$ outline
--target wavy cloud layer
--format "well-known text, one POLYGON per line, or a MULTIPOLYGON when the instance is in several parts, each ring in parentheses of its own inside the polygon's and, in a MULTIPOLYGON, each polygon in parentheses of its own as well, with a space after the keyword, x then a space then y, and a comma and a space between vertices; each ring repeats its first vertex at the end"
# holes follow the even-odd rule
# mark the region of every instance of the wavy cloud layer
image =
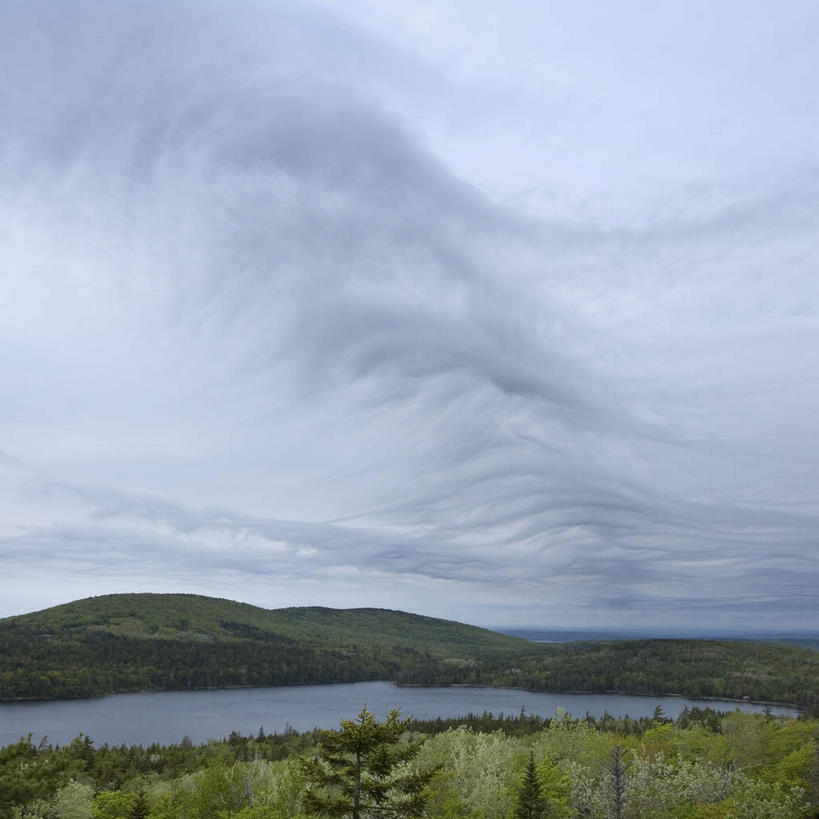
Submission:
MULTIPOLYGON (((510 179, 521 175, 503 127, 461 138, 466 151, 492 138, 489 170, 458 154, 459 128, 479 115, 532 125, 550 109, 520 111, 468 61, 456 70, 433 44, 354 5, 342 16, 322 6, 267 3, 77 3, 11 2, 0 37, 0 61, 7 79, 0 132, 0 208, 3 298, 0 433, 0 555, 5 615, 104 590, 195 590, 272 606, 309 603, 399 607, 491 624, 600 625, 781 626, 818 623, 819 304, 818 288, 819 166, 807 148, 783 160, 778 139, 762 132, 753 145, 776 171, 699 175, 646 192, 640 155, 632 157, 639 186, 614 173, 610 181, 624 207, 577 175, 579 201, 563 171, 554 173, 557 195, 494 190, 508 155, 510 179)), ((568 165, 598 145, 587 131, 589 115, 617 124, 611 102, 560 108, 561 130, 577 133, 577 149, 565 148, 568 165)), ((813 59, 804 46, 771 82, 783 84, 813 59)), ((609 90, 628 113, 642 98, 614 82, 609 90)), ((553 156, 530 168, 538 182, 562 159, 553 156)), ((672 134, 656 150, 674 153, 686 134, 672 134)), ((531 99, 512 67, 504 80, 531 99)), ((614 143, 617 169, 629 151, 614 143)), ((682 100, 696 122, 697 101, 682 100)))

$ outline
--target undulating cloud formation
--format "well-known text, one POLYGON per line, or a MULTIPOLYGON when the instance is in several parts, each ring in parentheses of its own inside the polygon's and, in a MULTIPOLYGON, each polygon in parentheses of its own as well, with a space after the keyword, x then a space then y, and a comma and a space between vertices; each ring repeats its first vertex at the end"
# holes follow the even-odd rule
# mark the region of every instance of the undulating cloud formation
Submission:
POLYGON ((0 298, 0 616, 111 591, 193 591, 265 605, 386 606, 490 625, 808 628, 819 626, 819 54, 819 8, 813 3, 584 3, 366 2, 5 0, 0 31, 0 298))

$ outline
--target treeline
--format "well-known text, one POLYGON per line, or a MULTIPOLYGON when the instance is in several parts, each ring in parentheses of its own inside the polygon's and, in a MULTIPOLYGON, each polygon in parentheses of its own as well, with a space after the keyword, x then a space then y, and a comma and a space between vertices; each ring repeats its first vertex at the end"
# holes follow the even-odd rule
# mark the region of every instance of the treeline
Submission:
POLYGON ((158 639, 141 639, 93 631, 58 640, 30 633, 25 629, 0 631, 0 654, 3 658, 3 669, 0 673, 0 700, 92 697, 105 694, 152 690, 188 690, 223 687, 284 685, 289 684, 390 679, 399 672, 398 651, 391 655, 367 646, 352 646, 348 648, 317 648, 266 641, 235 640, 211 643, 158 639))
MULTIPOLYGON (((748 696, 757 701, 791 703, 804 707, 819 705, 819 653, 811 650, 761 643, 697 640, 646 640, 608 643, 567 644, 565 650, 552 651, 548 668, 549 686, 555 690, 611 691, 642 694, 676 693, 691 697, 723 697, 738 699, 748 696)), ((522 687, 536 687, 543 676, 519 680, 522 687)))
POLYGON ((0 700, 86 697, 121 692, 380 680, 392 680, 405 685, 481 685, 561 692, 570 691, 664 694, 739 699, 748 696, 757 701, 788 703, 807 708, 819 706, 819 652, 760 644, 673 640, 617 643, 585 643, 503 652, 475 652, 468 660, 433 655, 422 646, 389 645, 378 641, 332 646, 303 645, 267 640, 241 640, 204 642, 128 637, 92 630, 55 641, 21 628, 0 631, 0 700))
MULTIPOLYGON (((472 715, 460 720, 413 721, 404 740, 426 739, 411 764, 414 771, 436 771, 425 792, 425 816, 446 818, 507 819, 515 815, 529 764, 534 766, 536 786, 550 817, 604 819, 616 814, 628 819, 742 817, 792 818, 814 816, 817 809, 819 720, 779 718, 767 714, 723 713, 694 707, 671 721, 658 709, 653 718, 584 717, 578 719, 559 713, 550 720, 524 713, 512 716, 472 715), (614 776, 617 780, 617 805, 612 802, 614 776)), ((302 759, 312 759, 325 732, 266 734, 262 728, 255 736, 232 735, 223 741, 194 746, 188 739, 174 745, 96 747, 92 739, 82 736, 62 748, 28 738, 0 750, 0 819, 215 819, 292 819, 309 816, 302 801, 307 785, 302 759)))
POLYGON ((819 707, 819 652, 767 643, 669 639, 662 640, 568 643, 537 646, 535 651, 510 655, 501 662, 482 662, 471 666, 443 667, 432 662, 424 666, 401 670, 395 680, 400 684, 419 685, 460 684, 485 685, 557 692, 619 693, 653 695, 678 694, 695 698, 723 698, 739 700, 747 696, 756 701, 791 704, 808 709, 819 707))
POLYGON ((382 680, 408 685, 483 685, 557 692, 609 692, 739 699, 784 703, 810 708, 819 708, 819 651, 769 643, 698 640, 655 640, 539 644, 458 623, 399 612, 372 609, 340 610, 310 608, 269 611, 248 605, 190 595, 113 595, 76 602, 41 612, 0 621, 0 700, 72 698, 123 692, 382 680))
MULTIPOLYGON (((722 719, 733 712, 716 710, 709 707, 685 707, 674 721, 666 717, 661 706, 657 705, 652 717, 633 718, 626 716, 616 717, 605 712, 598 718, 588 713, 581 718, 574 718, 561 712, 555 718, 577 724, 584 724, 597 730, 639 737, 659 723, 667 724, 672 722, 678 729, 690 729, 698 726, 712 733, 722 733, 722 719)), ((554 718, 545 717, 535 714, 528 714, 522 708, 520 713, 515 715, 495 714, 486 712, 451 718, 439 717, 427 720, 410 720, 410 726, 413 732, 429 735, 434 735, 460 727, 479 733, 490 733, 499 732, 508 736, 521 737, 530 735, 549 728, 554 718)), ((765 715, 770 719, 770 715, 766 710, 765 715)))

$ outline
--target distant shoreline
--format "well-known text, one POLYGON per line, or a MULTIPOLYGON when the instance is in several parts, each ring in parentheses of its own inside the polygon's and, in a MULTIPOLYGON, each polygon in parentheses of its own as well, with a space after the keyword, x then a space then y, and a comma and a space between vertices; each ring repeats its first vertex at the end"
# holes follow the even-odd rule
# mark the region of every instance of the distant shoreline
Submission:
POLYGON ((493 631, 527 640, 539 644, 558 644, 574 642, 604 642, 654 640, 691 640, 781 643, 819 650, 819 631, 733 632, 735 631, 717 632, 677 631, 673 632, 649 631, 578 629, 542 629, 534 628, 506 629, 492 628, 493 631))

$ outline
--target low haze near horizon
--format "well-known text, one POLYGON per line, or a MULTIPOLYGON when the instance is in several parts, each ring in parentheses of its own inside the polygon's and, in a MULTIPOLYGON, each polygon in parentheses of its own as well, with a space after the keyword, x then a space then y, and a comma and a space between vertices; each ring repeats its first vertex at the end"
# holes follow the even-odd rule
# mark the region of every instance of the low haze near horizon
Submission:
POLYGON ((819 627, 819 9, 815 3, 607 3, 256 2, 5 0, 0 31, 0 283, 0 572, 0 617, 94 594, 128 591, 191 591, 264 605, 380 606, 499 626, 803 629, 819 627))

